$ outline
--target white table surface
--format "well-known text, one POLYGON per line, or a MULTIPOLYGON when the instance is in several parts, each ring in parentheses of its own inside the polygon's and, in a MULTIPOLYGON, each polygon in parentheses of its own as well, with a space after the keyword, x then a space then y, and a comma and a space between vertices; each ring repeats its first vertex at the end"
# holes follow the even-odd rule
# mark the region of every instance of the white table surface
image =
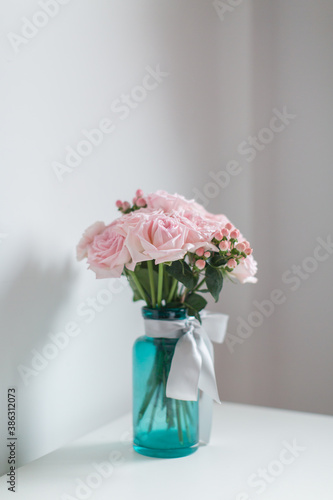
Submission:
POLYGON ((136 454, 131 447, 131 418, 129 414, 90 434, 17 470, 17 490, 15 494, 7 491, 6 476, 0 478, 0 500, 9 498, 17 500, 67 500, 82 499, 103 500, 155 500, 178 499, 191 500, 195 499, 230 500, 333 500, 333 417, 250 406, 225 403, 214 407, 214 418, 212 438, 209 446, 203 446, 191 456, 177 459, 153 459, 136 454), (105 478, 96 470, 95 465, 107 462, 103 470, 105 478), (260 478, 261 473, 266 479, 260 478))

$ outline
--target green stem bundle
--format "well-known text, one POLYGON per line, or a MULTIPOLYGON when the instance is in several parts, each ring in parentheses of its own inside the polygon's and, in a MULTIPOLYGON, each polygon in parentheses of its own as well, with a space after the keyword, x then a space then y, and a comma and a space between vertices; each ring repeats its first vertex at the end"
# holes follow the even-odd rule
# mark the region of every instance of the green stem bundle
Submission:
POLYGON ((154 363, 149 377, 147 381, 147 389, 138 415, 137 424, 141 422, 151 403, 153 401, 151 412, 149 419, 148 432, 154 431, 154 422, 156 413, 159 405, 166 411, 166 422, 168 430, 176 426, 180 444, 184 445, 184 439, 183 424, 185 429, 185 434, 188 441, 191 441, 191 433, 189 423, 193 421, 193 417, 191 411, 192 402, 174 399, 166 397, 166 388, 172 356, 172 354, 164 343, 157 347, 154 363))
POLYGON ((162 304, 162 300, 163 284, 164 268, 164 264, 159 264, 158 277, 158 285, 157 302, 158 308, 161 308, 162 304))
POLYGON ((178 281, 174 278, 173 277, 173 281, 169 295, 167 299, 167 303, 169 303, 173 300, 175 293, 177 289, 178 281))
POLYGON ((152 307, 155 308, 156 306, 156 301, 155 288, 154 279, 153 262, 150 260, 148 260, 147 263, 149 279, 150 284, 151 298, 152 307))
POLYGON ((142 299, 147 303, 148 303, 148 299, 137 277, 134 271, 127 270, 127 272, 132 279, 142 299))

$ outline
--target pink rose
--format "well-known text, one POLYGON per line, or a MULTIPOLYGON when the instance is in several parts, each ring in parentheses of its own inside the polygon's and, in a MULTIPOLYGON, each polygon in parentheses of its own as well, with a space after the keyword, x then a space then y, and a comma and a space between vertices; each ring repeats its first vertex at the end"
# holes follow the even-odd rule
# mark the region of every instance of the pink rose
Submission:
POLYGON ((154 260, 156 264, 178 260, 183 258, 187 251, 185 247, 186 239, 189 233, 189 229, 176 214, 169 216, 159 210, 155 211, 140 211, 131 214, 124 220, 120 221, 120 228, 127 232, 126 242, 125 243, 131 255, 132 261, 127 267, 133 271, 136 264, 143 261, 154 260))
POLYGON ((241 284, 248 283, 255 283, 258 281, 255 275, 257 272, 257 263, 254 259, 252 254, 245 259, 240 262, 237 266, 229 275, 236 278, 241 284))
POLYGON ((115 230, 127 238, 125 243, 132 257, 132 261, 127 267, 133 271, 136 263, 152 259, 156 259, 156 263, 166 262, 180 259, 184 257, 187 251, 194 253, 199 247, 203 247, 204 251, 209 250, 217 251, 216 247, 210 243, 211 239, 211 235, 214 231, 215 225, 210 224, 202 219, 197 215, 192 221, 182 215, 182 211, 178 213, 167 214, 161 209, 157 210, 153 210, 145 208, 120 217, 114 224, 115 230))
POLYGON ((88 248, 88 258, 89 268, 95 272, 97 278, 120 277, 124 267, 130 260, 130 255, 128 250, 124 244, 125 240, 125 237, 119 233, 112 223, 102 233, 95 236, 93 242, 88 248))
POLYGON ((221 230, 228 222, 233 229, 234 227, 226 216, 222 214, 216 215, 209 212, 201 205, 193 200, 188 200, 182 196, 177 194, 170 194, 165 191, 160 190, 155 193, 151 193, 146 197, 148 209, 155 210, 161 210, 169 215, 171 215, 176 212, 184 218, 192 222, 200 234, 200 239, 202 238, 210 242, 214 232, 221 230))
POLYGON ((111 225, 114 229, 118 233, 125 237, 135 228, 148 218, 152 216, 152 214, 159 215, 163 215, 163 211, 159 210, 153 211, 147 208, 143 208, 123 215, 119 218, 114 221, 111 225))
POLYGON ((220 229, 220 225, 213 222, 196 213, 192 214, 186 213, 187 214, 182 214, 182 218, 191 230, 190 236, 192 236, 193 241, 198 241, 199 236, 201 240, 210 242, 212 239, 215 232, 220 229))
MULTIPOLYGON (((218 224, 223 227, 230 222, 228 218, 223 214, 213 214, 208 211, 201 205, 193 200, 183 200, 187 203, 183 203, 182 207, 185 213, 184 216, 191 218, 192 216, 199 215, 203 218, 213 223, 214 222, 218 224)), ((234 226, 231 224, 232 228, 234 226)))
POLYGON ((203 248, 204 251, 210 250, 213 251, 218 251, 217 247, 212 244, 211 242, 213 235, 216 231, 216 224, 209 221, 197 214, 193 214, 190 218, 180 213, 178 217, 179 217, 182 222, 188 229, 188 233, 185 240, 185 248, 190 252, 195 253, 198 248, 203 248))
POLYGON ((233 229, 234 227, 226 216, 222 214, 212 214, 203 207, 197 203, 193 202, 191 206, 191 210, 185 209, 182 211, 182 215, 191 221, 196 224, 200 231, 203 232, 212 239, 215 233, 224 231, 229 234, 229 232, 224 229, 228 222, 233 229))
POLYGON ((152 193, 146 196, 147 205, 150 209, 154 210, 158 210, 160 209, 169 214, 173 212, 186 211, 192 212, 201 213, 201 210, 204 210, 202 206, 197 203, 193 200, 188 200, 182 196, 177 194, 170 194, 162 190, 160 190, 155 193, 152 193))
POLYGON ((77 253, 77 260, 82 261, 88 254, 88 248, 91 244, 95 236, 101 233, 105 228, 104 222, 97 221, 93 224, 87 228, 78 244, 76 249, 77 253))

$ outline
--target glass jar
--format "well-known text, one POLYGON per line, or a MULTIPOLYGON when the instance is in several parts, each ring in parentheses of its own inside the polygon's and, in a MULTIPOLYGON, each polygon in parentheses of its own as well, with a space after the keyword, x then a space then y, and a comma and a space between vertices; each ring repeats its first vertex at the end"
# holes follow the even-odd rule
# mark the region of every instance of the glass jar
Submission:
MULTIPOLYGON (((166 385, 173 355, 178 339, 160 338, 153 338, 146 336, 142 336, 135 341, 133 348, 133 407, 134 451, 147 456, 163 458, 173 458, 187 456, 197 450, 199 440, 198 421, 198 401, 183 401, 166 397, 166 385)), ((167 308, 161 309, 150 309, 145 306, 142 310, 143 318, 151 320, 173 321, 186 319, 186 309, 167 308)))

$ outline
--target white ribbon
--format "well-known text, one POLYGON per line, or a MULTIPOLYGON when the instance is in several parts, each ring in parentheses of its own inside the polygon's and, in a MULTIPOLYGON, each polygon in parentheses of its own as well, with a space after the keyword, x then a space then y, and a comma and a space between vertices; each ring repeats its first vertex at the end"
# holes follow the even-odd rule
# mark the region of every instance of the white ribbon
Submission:
POLYGON ((200 401, 200 438, 203 442, 208 443, 210 434, 212 411, 212 399, 220 403, 216 380, 214 366, 214 357, 212 341, 219 343, 223 342, 226 332, 228 320, 228 316, 223 314, 205 312, 201 314, 202 324, 194 318, 183 320, 163 320, 145 319, 144 322, 146 335, 155 338, 179 339, 176 345, 172 360, 166 388, 166 396, 175 399, 191 401, 197 401, 199 388, 203 392, 200 401))

